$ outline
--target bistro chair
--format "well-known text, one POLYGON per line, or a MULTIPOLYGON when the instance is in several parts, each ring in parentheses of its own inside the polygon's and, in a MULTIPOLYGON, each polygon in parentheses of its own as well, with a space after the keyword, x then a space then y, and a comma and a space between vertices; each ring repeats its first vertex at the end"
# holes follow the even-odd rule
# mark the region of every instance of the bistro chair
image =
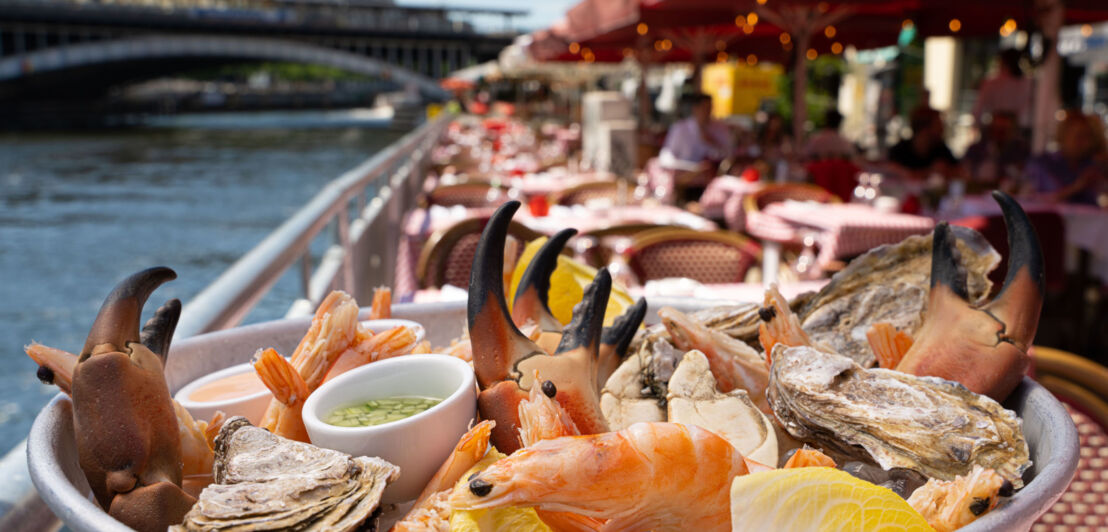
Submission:
MULTIPOLYGON (((579 184, 554 193, 550 196, 550 203, 563 206, 584 205, 595 200, 610 200, 613 205, 620 204, 621 187, 617 181, 593 181, 579 184)), ((622 200, 628 204, 632 198, 634 187, 629 185, 622 188, 622 200)))
MULTIPOLYGON (((439 287, 448 284, 463 288, 469 287, 470 272, 477 245, 488 218, 464 220, 447 229, 434 233, 423 246, 417 266, 417 276, 421 288, 439 287)), ((513 220, 508 227, 509 242, 506 248, 512 255, 506 258, 506 264, 513 265, 521 254, 526 243, 538 238, 542 235, 513 220)))
POLYGON ((469 208, 496 206, 507 200, 506 192, 488 183, 479 181, 468 181, 463 183, 439 186, 427 193, 425 197, 426 206, 438 205, 443 206, 461 206, 469 208))
POLYGON ((816 185, 800 183, 790 183, 786 184, 775 184, 769 185, 749 195, 744 198, 744 209, 748 217, 752 213, 758 213, 770 204, 787 201, 813 201, 821 203, 841 203, 840 199, 826 189, 816 185))
POLYGON ((679 277, 689 278, 705 284, 735 283, 743 282, 748 270, 761 262, 761 247, 755 242, 735 233, 723 231, 705 232, 682 228, 662 228, 639 233, 633 237, 628 254, 628 263, 632 271, 642 283, 652 280, 679 277))
POLYGON ((681 226, 644 223, 629 223, 615 225, 583 232, 576 236, 571 242, 578 251, 578 256, 591 266, 598 268, 607 266, 615 256, 617 252, 611 244, 614 239, 628 239, 640 233, 647 231, 667 228, 680 230, 681 226))
POLYGON ((1032 527, 1032 531, 1104 530, 1108 525, 1108 491, 1102 488, 1108 480, 1108 368, 1077 355, 1051 348, 1034 346, 1032 352, 1036 380, 1055 395, 1066 407, 1078 430, 1080 445, 1080 457, 1076 473, 1068 489, 1054 505, 1046 511, 1032 527))

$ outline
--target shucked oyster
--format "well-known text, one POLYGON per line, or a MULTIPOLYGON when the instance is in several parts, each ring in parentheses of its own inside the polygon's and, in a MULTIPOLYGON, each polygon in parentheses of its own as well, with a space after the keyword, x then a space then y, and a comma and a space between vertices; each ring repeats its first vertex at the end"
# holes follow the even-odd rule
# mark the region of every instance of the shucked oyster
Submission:
MULTIPOLYGON (((929 292, 932 250, 932 234, 909 237, 897 244, 880 246, 853 260, 797 312, 803 327, 815 344, 825 346, 828 351, 848 356, 863 367, 873 367, 875 358, 865 334, 875 322, 885 322, 914 337, 922 322, 922 315, 926 310, 929 292)), ((987 277, 1000 261, 1000 256, 979 233, 967 228, 951 226, 960 258, 960 265, 967 273, 968 302, 979 302, 989 293, 992 284, 987 277)))
POLYGON ((354 530, 377 509, 385 486, 399 476, 399 468, 379 458, 360 457, 352 458, 344 453, 286 439, 253 426, 243 417, 234 417, 224 424, 216 440, 215 483, 204 489, 195 505, 175 531, 191 530, 354 530))
POLYGON ((789 433, 800 439, 815 442, 848 456, 871 459, 884 468, 908 468, 945 481, 969 473, 975 464, 994 469, 1017 488, 1022 487, 1021 475, 1031 464, 1019 417, 988 397, 972 393, 958 383, 931 377, 919 377, 891 370, 863 368, 847 357, 823 352, 811 347, 786 347, 779 343, 773 350, 773 361, 767 395, 774 414, 789 433))

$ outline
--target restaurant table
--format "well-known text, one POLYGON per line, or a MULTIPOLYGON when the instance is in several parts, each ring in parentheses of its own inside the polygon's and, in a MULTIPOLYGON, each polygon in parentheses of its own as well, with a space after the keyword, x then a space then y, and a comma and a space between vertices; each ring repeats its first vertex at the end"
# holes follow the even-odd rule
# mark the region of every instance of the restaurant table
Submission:
MULTIPOLYGON (((527 208, 520 209, 513 219, 536 231, 549 235, 566 228, 574 228, 581 232, 593 231, 619 225, 641 223, 682 226, 701 231, 713 231, 718 227, 714 222, 675 207, 666 205, 648 206, 629 206, 592 207, 578 206, 551 206, 547 216, 539 217, 533 216, 527 208)), ((473 208, 433 206, 427 209, 415 209, 406 217, 401 232, 395 272, 395 293, 401 298, 419 289, 419 281, 416 277, 416 270, 423 245, 434 232, 446 229, 463 220, 474 218, 488 218, 495 211, 494 207, 473 208)))
MULTIPOLYGON (((1067 247, 1070 251, 1083 250, 1090 255, 1089 273, 1099 279, 1101 283, 1108 283, 1108 211, 1095 206, 1063 203, 1047 203, 1027 198, 1017 198, 1027 213, 1044 212, 1057 213, 1063 220, 1067 247)), ((986 195, 966 197, 947 209, 936 214, 937 219, 950 221, 971 216, 992 216, 1001 214, 1000 208, 992 198, 986 195)), ((1067 253, 1066 267, 1069 271, 1073 269, 1076 253, 1067 253)))
POLYGON ((771 204, 758 212, 747 213, 746 228, 749 233, 764 241, 763 268, 768 281, 772 282, 779 267, 780 255, 780 243, 798 241, 806 235, 812 235, 819 249, 815 262, 822 267, 836 260, 852 257, 880 245, 896 243, 909 236, 928 233, 933 229, 934 220, 927 217, 881 211, 864 204, 827 204, 812 202, 785 201, 771 204))

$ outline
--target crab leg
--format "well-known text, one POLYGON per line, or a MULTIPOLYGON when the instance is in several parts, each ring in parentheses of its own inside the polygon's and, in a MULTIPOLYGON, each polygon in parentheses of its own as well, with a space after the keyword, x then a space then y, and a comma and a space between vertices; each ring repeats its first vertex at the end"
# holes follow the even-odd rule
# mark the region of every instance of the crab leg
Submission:
POLYGON ((992 195, 1001 206, 1008 231, 1010 253, 1008 271, 1003 289, 992 302, 976 307, 966 301, 966 272, 958 266, 949 226, 941 224, 935 228, 931 277, 931 290, 927 314, 912 346, 896 369, 916 375, 935 376, 960 382, 972 391, 987 395, 999 401, 1004 399, 1020 381, 1029 364, 1028 349, 1035 336, 1043 297, 1043 263, 1038 239, 1025 213, 1013 199, 999 191, 992 195))

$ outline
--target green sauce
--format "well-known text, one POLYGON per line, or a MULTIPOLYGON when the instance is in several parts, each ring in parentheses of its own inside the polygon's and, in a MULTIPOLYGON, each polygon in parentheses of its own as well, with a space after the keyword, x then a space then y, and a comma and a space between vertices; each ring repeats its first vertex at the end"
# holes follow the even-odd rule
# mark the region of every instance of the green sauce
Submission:
POLYGON ((400 396, 371 400, 345 407, 338 408, 331 412, 324 420, 327 424, 343 427, 361 427, 378 425, 404 419, 424 411, 440 403, 441 399, 413 396, 400 396))

